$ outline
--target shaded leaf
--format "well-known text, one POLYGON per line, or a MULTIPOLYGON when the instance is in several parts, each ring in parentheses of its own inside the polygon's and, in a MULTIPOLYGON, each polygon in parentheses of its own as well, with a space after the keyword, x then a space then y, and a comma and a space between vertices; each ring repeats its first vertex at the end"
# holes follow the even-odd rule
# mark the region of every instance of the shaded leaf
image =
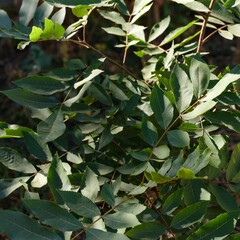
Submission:
POLYGON ((158 133, 156 127, 149 121, 148 121, 146 117, 143 117, 142 124, 143 139, 150 145, 154 147, 157 142, 158 138, 158 133))
POLYGON ((140 224, 128 231, 126 233, 127 236, 132 238, 135 239, 141 240, 148 239, 159 239, 159 237, 165 233, 166 229, 166 227, 159 223, 155 222, 147 222, 140 224))
POLYGON ((191 62, 189 71, 190 75, 190 78, 193 84, 193 91, 195 96, 199 99, 208 87, 210 76, 210 71, 208 65, 201 60, 196 57, 191 60, 191 62))
POLYGON ((101 215, 101 214, 98 208, 91 200, 84 196, 79 193, 75 192, 63 191, 59 191, 59 193, 63 200, 66 205, 75 213, 81 216, 82 216, 90 218, 101 215))
POLYGON ((2 232, 6 233, 11 240, 18 240, 22 239, 27 240, 61 240, 61 238, 55 233, 50 231, 46 228, 42 226, 35 220, 34 220, 22 213, 8 210, 0 210, 0 232, 2 232), (13 229, 13 225, 14 227, 14 232, 13 229))
POLYGON ((9 29, 12 27, 12 24, 10 19, 8 15, 4 10, 0 9, 0 28, 4 28, 9 29))
POLYGON ((86 240, 117 240, 129 240, 129 238, 124 235, 117 233, 107 232, 97 229, 87 229, 86 232, 86 240))
POLYGON ((51 161, 52 160, 52 156, 50 151, 48 145, 42 142, 39 137, 38 135, 28 132, 23 132, 24 138, 24 142, 26 146, 28 151, 36 158, 42 160, 47 160, 51 161))
POLYGON ((176 65, 173 72, 170 83, 171 84, 171 88, 173 92, 176 103, 176 106, 179 112, 182 112, 187 109, 190 105, 192 100, 193 94, 193 86, 185 71, 178 65, 176 65))
POLYGON ((135 215, 127 213, 123 213, 117 212, 119 213, 110 214, 104 217, 105 224, 110 227, 114 229, 119 229, 124 228, 133 227, 140 224, 140 223, 135 215))
POLYGON ((216 239, 220 240, 225 239, 225 237, 232 233, 236 223, 236 219, 238 219, 238 212, 232 212, 230 213, 225 213, 220 215, 206 223, 190 236, 186 239, 189 240, 203 240, 216 239))
POLYGON ((99 184, 98 178, 97 177, 93 171, 88 167, 86 168, 85 177, 85 188, 81 190, 81 193, 86 197, 92 200, 93 201, 95 201, 96 198, 100 189, 99 184))
POLYGON ((23 25, 27 26, 32 19, 36 10, 38 4, 38 0, 23 0, 22 3, 19 13, 19 20, 23 25))
POLYGON ((203 101, 210 101, 217 97, 226 89, 228 85, 240 79, 240 74, 235 74, 227 73, 222 79, 218 81, 216 85, 208 91, 206 95, 202 100, 203 101))
POLYGON ((172 146, 181 148, 184 147, 188 146, 190 143, 190 138, 187 132, 185 132, 181 130, 172 130, 167 132, 167 137, 169 142, 172 146))
POLYGON ((171 122, 173 118, 173 115, 174 109, 169 99, 165 95, 161 89, 156 85, 155 85, 152 91, 150 101, 151 107, 154 113, 154 115, 159 125, 164 129, 166 129, 171 122))
POLYGON ((67 173, 63 166, 62 162, 57 155, 55 155, 51 163, 51 165, 48 172, 47 178, 49 187, 56 202, 60 204, 64 202, 63 201, 58 191, 59 190, 64 190, 66 191, 71 190, 71 183, 67 175, 67 173))
POLYGON ((115 204, 115 199, 112 188, 106 181, 102 187, 101 191, 101 195, 104 201, 108 204, 113 207, 115 204))
POLYGON ((20 178, 8 179, 0 179, 0 199, 7 197, 10 194, 17 189, 22 186, 24 182, 28 181, 30 177, 18 177, 20 178))
POLYGON ((49 201, 34 199, 24 199, 22 200, 24 204, 32 213, 34 215, 44 224, 51 226, 61 231, 74 231, 82 228, 83 227, 79 220, 78 220, 71 214, 66 210, 62 208, 56 204, 49 201))
POLYGON ((186 228, 198 222, 200 222, 203 217, 208 206, 207 202, 200 202, 191 205, 179 211, 173 218, 171 225, 173 228, 180 229, 186 228))
POLYGON ((65 89, 65 86, 59 81, 49 77, 45 76, 31 76, 29 77, 23 78, 14 82, 14 84, 20 87, 37 94, 50 95, 51 95, 57 92, 62 91, 65 89))
POLYGON ((58 103, 58 102, 55 98, 51 97, 52 98, 49 97, 41 96, 30 92, 19 88, 15 89, 3 91, 2 92, 3 94, 9 98, 17 103, 27 107, 38 108, 40 109, 53 107, 57 105, 58 103))
POLYGON ((167 198, 164 202, 162 206, 162 210, 163 214, 169 215, 172 214, 172 213, 180 204, 183 198, 183 189, 178 189, 178 190, 174 192, 170 195, 167 198))
POLYGON ((224 210, 229 212, 238 210, 238 206, 235 199, 234 198, 227 190, 219 186, 214 185, 210 185, 210 188, 211 192, 215 197, 218 203, 224 210))
POLYGON ((45 120, 39 123, 37 127, 37 131, 39 135, 43 142, 49 142, 53 141, 59 137, 65 132, 66 126, 63 120, 63 114, 61 110, 60 110, 53 113, 45 120))
POLYGON ((18 152, 10 148, 2 147, 0 149, 0 161, 3 165, 12 170, 13 170, 24 173, 35 173, 36 171, 35 167, 18 153, 18 152))

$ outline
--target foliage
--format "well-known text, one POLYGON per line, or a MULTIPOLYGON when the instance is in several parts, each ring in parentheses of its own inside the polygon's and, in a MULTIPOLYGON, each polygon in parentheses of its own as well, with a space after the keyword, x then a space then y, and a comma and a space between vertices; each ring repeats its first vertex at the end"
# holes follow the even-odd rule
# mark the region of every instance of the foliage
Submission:
POLYGON ((217 73, 215 66, 210 66, 203 59, 202 46, 215 32, 228 39, 239 37, 240 1, 174 1, 192 10, 197 11, 195 18, 185 26, 169 31, 170 16, 163 19, 150 29, 136 23, 152 8, 152 0, 137 0, 131 13, 122 0, 83 0, 79 6, 79 0, 44 0, 40 4, 38 0, 22 0, 18 22, 11 20, 5 10, 0 10, 0 36, 21 40, 17 49, 23 49, 34 42, 51 41, 65 42, 78 45, 99 54, 99 58, 87 64, 79 58, 66 62, 63 67, 39 75, 27 76, 14 82, 14 88, 0 92, 5 96, 30 110, 36 126, 21 126, 0 121, 0 138, 14 140, 0 149, 0 163, 13 172, 14 178, 0 180, 0 197, 5 198, 21 186, 25 190, 22 201, 25 211, 0 210, 0 231, 6 234, 12 239, 29 239, 33 240, 48 239, 80 239, 85 236, 87 240, 102 239, 106 240, 145 239, 185 239, 189 240, 206 239, 225 239, 231 234, 230 239, 235 239, 233 232, 240 214, 235 196, 239 193, 240 175, 240 143, 229 157, 228 140, 218 129, 221 125, 240 133, 239 92, 240 66, 217 73), (101 28, 109 35, 115 35, 119 42, 115 47, 123 49, 123 63, 107 56, 88 42, 88 21, 94 11, 98 13, 110 26, 101 28), (131 73, 131 65, 125 64, 130 51, 143 60, 143 66, 138 73, 131 73), (77 21, 66 27, 64 21, 69 13, 69 8, 77 21), (120 69, 116 74, 111 74, 104 66, 107 61, 120 69), (21 147, 15 148, 13 142, 19 142, 21 147), (206 36, 205 29, 210 28, 210 34, 206 36))

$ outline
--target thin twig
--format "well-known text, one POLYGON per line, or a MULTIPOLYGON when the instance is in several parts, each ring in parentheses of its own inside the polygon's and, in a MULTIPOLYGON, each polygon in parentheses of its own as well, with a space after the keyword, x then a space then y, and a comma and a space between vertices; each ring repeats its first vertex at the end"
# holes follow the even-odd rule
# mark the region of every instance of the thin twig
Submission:
MULTIPOLYGON (((90 228, 96 223, 107 215, 113 211, 118 207, 125 203, 126 202, 127 202, 133 198, 134 198, 134 196, 130 196, 132 197, 129 197, 118 204, 109 210, 98 218, 86 228, 90 228)), ((84 227, 78 234, 74 236, 71 240, 74 240, 86 231, 86 230, 84 227)))
POLYGON ((162 215, 162 214, 159 210, 154 204, 145 191, 144 195, 145 193, 145 196, 147 199, 151 204, 151 207, 152 205, 154 209, 158 214, 160 218, 161 218, 168 230, 172 235, 172 237, 175 237, 175 235, 166 221, 162 215))
MULTIPOLYGON (((149 156, 147 160, 147 163, 149 163, 154 153, 154 151, 156 148, 161 142, 167 133, 178 120, 180 119, 182 115, 199 103, 200 100, 198 100, 190 106, 181 113, 179 115, 165 130, 158 140, 157 142, 153 147, 149 156)), ((145 179, 145 174, 143 174, 143 178, 142 179, 141 184, 143 184, 145 179)))
POLYGON ((123 60, 123 64, 124 64, 126 60, 128 47, 128 42, 129 44, 128 40, 129 28, 128 30, 130 22, 132 17, 132 15, 130 15, 128 21, 126 33, 125 43, 126 45, 124 51, 123 60))
POLYGON ((137 78, 130 70, 126 68, 122 65, 116 61, 106 55, 88 43, 86 42, 82 42, 84 41, 78 40, 69 39, 66 41, 72 42, 79 45, 92 50, 108 60, 110 62, 117 66, 129 75, 136 80, 137 78))
POLYGON ((222 26, 218 28, 207 36, 208 37, 206 37, 201 41, 204 43, 211 37, 215 34, 220 30, 224 29, 225 28, 229 26, 227 25, 223 25, 225 26, 222 26))
POLYGON ((209 7, 209 11, 205 17, 203 23, 200 34, 198 44, 197 51, 195 52, 200 53, 203 43, 203 41, 206 29, 207 23, 212 11, 215 1, 216 0, 211 0, 209 7))

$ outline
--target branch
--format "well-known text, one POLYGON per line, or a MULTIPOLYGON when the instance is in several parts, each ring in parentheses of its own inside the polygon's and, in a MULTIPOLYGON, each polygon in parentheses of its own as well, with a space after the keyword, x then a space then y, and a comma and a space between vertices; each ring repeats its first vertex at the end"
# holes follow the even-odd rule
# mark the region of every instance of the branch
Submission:
POLYGON ((200 53, 203 43, 205 32, 208 20, 210 16, 213 9, 213 8, 215 1, 216 0, 211 0, 209 7, 209 11, 205 17, 203 23, 200 34, 198 44, 197 51, 195 52, 200 53))
POLYGON ((65 41, 67 41, 72 42, 79 45, 84 47, 87 48, 88 48, 99 54, 100 56, 105 57, 108 61, 112 63, 121 69, 136 80, 137 78, 130 70, 126 68, 122 65, 116 61, 106 55, 91 45, 85 41, 69 39, 65 41))

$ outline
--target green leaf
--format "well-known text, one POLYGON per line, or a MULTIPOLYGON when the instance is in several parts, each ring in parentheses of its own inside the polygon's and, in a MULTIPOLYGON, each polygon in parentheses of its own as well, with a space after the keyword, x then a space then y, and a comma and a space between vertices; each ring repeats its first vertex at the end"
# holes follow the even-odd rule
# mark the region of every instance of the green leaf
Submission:
POLYGON ((43 2, 37 9, 34 15, 34 19, 32 20, 34 20, 33 25, 36 26, 41 26, 43 21, 44 21, 44 19, 49 17, 52 12, 54 7, 48 3, 47 2, 43 2))
POLYGON ((49 97, 41 96, 30 92, 19 88, 15 89, 3 91, 2 92, 2 93, 13 101, 14 101, 17 103, 27 107, 38 108, 40 109, 53 107, 57 105, 58 103, 58 102, 55 98, 51 97, 52 98, 49 97))
POLYGON ((103 72, 103 71, 99 69, 95 69, 91 71, 87 76, 88 77, 86 77, 82 80, 74 84, 74 87, 75 89, 92 80, 103 72))
POLYGON ((112 106, 112 100, 110 96, 104 88, 104 87, 97 83, 92 83, 90 87, 89 86, 90 93, 95 99, 104 104, 110 106, 112 106))
POLYGON ((238 218, 239 213, 237 212, 232 212, 230 213, 225 213, 218 216, 212 220, 211 220, 198 229, 197 231, 187 238, 187 240, 203 240, 216 239, 221 240, 228 236, 233 231, 235 227, 236 221, 238 218))
POLYGON ((142 123, 142 127, 143 139, 150 145, 154 147, 158 140, 158 132, 155 126, 149 121, 148 121, 146 117, 143 117, 142 123))
POLYGON ((36 158, 41 160, 46 161, 46 160, 50 161, 52 160, 52 156, 47 144, 43 143, 39 137, 38 135, 28 132, 23 132, 25 146, 26 146, 28 151, 36 158))
POLYGON ((205 118, 206 118, 213 123, 217 124, 221 126, 223 125, 236 132, 240 133, 240 113, 236 111, 235 112, 223 111, 215 111, 213 112, 208 112, 204 114, 205 118))
POLYGON ((135 215, 127 213, 123 213, 119 212, 118 213, 110 214, 104 217, 104 220, 105 224, 113 229, 117 229, 133 227, 140 224, 140 223, 135 215))
POLYGON ((175 147, 182 148, 188 146, 190 143, 190 138, 187 132, 185 132, 181 130, 172 130, 167 132, 167 137, 170 144, 175 147))
POLYGON ((66 128, 66 126, 63 120, 63 114, 61 110, 60 110, 51 114, 46 120, 39 123, 37 127, 37 131, 40 137, 44 143, 53 141, 59 137, 65 132, 66 128))
POLYGON ((240 171, 240 161, 239 157, 240 153, 240 142, 234 149, 232 154, 231 157, 230 161, 227 168, 226 175, 228 181, 232 180, 240 171))
POLYGON ((209 83, 210 77, 210 71, 208 65, 201 60, 203 59, 198 59, 200 58, 196 57, 191 60, 191 62, 189 71, 190 75, 190 78, 193 84, 193 90, 195 97, 200 98, 207 88, 209 83))
POLYGON ((208 206, 208 203, 206 202, 200 202, 191 205, 179 211, 173 218, 171 225, 171 227, 178 229, 181 229, 186 228, 196 223, 201 221, 205 213, 208 206))
POLYGON ((20 50, 22 50, 26 48, 31 42, 32 41, 23 41, 19 42, 19 44, 17 45, 17 49, 20 50))
POLYGON ((60 39, 64 34, 65 32, 65 28, 57 22, 55 22, 55 27, 54 28, 53 35, 56 39, 60 39))
POLYGON ((165 158, 169 157, 170 153, 170 150, 168 146, 166 145, 161 145, 153 149, 153 154, 159 159, 167 159, 165 158))
POLYGON ((206 12, 206 14, 209 10, 203 3, 195 1, 191 1, 185 4, 184 5, 188 8, 194 11, 201 12, 206 12))
MULTIPOLYGON (((138 215, 143 212, 143 211, 147 209, 147 207, 145 205, 137 203, 137 202, 136 202, 131 201, 127 202, 119 206, 118 206, 115 208, 117 212, 122 212, 131 214, 138 215)), ((133 191, 137 191, 135 188, 133 191)), ((138 190, 140 190, 139 188, 138 190)), ((140 187, 141 189, 141 186, 140 187)))
POLYGON ((64 232, 67 231, 75 231, 80 229, 84 226, 75 217, 66 210, 62 208, 56 204, 49 201, 42 200, 36 199, 24 199, 22 200, 24 204, 31 212, 34 215, 44 224, 48 225, 57 229, 64 232))
POLYGON ((232 33, 234 36, 239 37, 240 37, 240 32, 239 27, 240 29, 240 24, 232 24, 234 25, 229 25, 228 27, 228 31, 232 33))
POLYGON ((19 19, 20 23, 21 23, 26 26, 29 24, 33 17, 36 10, 38 4, 38 0, 23 0, 22 3, 19 13, 19 19))
POLYGON ((86 229, 86 240, 104 240, 129 240, 129 238, 124 235, 117 233, 107 232, 97 229, 86 229))
POLYGON ((43 76, 32 76, 24 78, 23 78, 14 82, 14 84, 20 87, 37 94, 47 95, 51 95, 57 92, 65 90, 65 86, 59 81, 49 77, 43 76))
POLYGON ((151 180, 158 184, 162 184, 173 181, 174 180, 176 179, 174 178, 169 178, 164 176, 160 174, 155 172, 151 172, 150 174, 151 178, 151 180))
POLYGON ((177 173, 178 178, 181 179, 194 179, 195 177, 195 176, 194 172, 190 169, 184 168, 180 168, 177 173))
POLYGON ((120 174, 129 175, 136 176, 144 172, 146 169, 148 165, 148 164, 149 163, 145 162, 139 164, 139 162, 131 162, 127 164, 125 164, 122 166, 118 168, 117 167, 118 172, 122 173, 120 174))
POLYGON ((193 94, 193 86, 185 71, 178 65, 176 65, 173 72, 170 82, 171 88, 173 92, 176 103, 176 106, 177 108, 180 113, 187 109, 190 105, 192 100, 193 94))
POLYGON ((41 35, 41 37, 43 40, 47 40, 51 38, 53 34, 54 30, 54 22, 52 20, 45 18, 44 23, 44 27, 43 31, 41 35))
POLYGON ((50 231, 46 228, 42 226, 35 220, 34 220, 22 213, 8 210, 0 210, 0 232, 2 232, 6 233, 8 237, 12 240, 18 240, 22 239, 27 240, 61 240, 61 238, 55 233, 50 231), (14 232, 13 229, 13 225, 14 227, 14 232))
POLYGON ((0 28, 2 28, 11 29, 12 27, 12 23, 8 15, 4 10, 0 9, 0 28))
MULTIPOLYGON (((152 5, 153 4, 149 4, 149 5, 144 6, 132 19, 130 23, 131 24, 135 23, 139 18, 151 9, 152 5)), ((139 1, 138 1, 136 2, 141 2, 139 1)), ((147 2, 146 0, 144 1, 147 2)))
POLYGON ((36 171, 35 167, 18 153, 18 152, 10 148, 2 147, 0 149, 0 161, 3 165, 12 170, 13 170, 24 173, 35 173, 36 171))
POLYGON ((97 197, 98 193, 100 189, 99 185, 100 185, 97 177, 95 173, 88 167, 86 168, 85 177, 85 188, 81 190, 81 193, 86 197, 92 200, 93 201, 95 201, 97 197))
POLYGON ((173 118, 173 115, 174 109, 169 99, 165 95, 161 89, 156 85, 155 85, 152 91, 150 101, 151 107, 154 113, 154 115, 159 125, 164 129, 166 129, 169 125, 171 122, 173 118))
POLYGON ((111 21, 117 24, 125 24, 126 22, 125 20, 120 13, 114 11, 98 10, 98 11, 102 17, 111 21))
POLYGON ((166 229, 166 227, 161 224, 157 222, 146 222, 141 224, 140 224, 128 231, 126 233, 127 236, 132 238, 135 239, 141 240, 150 239, 159 239, 161 235, 162 235, 165 233, 166 229))
POLYGON ((236 240, 240 239, 240 233, 239 233, 237 234, 236 234, 229 236, 227 240, 236 240))
POLYGON ((162 206, 162 210, 163 214, 170 215, 171 215, 174 210, 177 209, 177 208, 180 204, 183 198, 183 188, 181 188, 174 192, 170 195, 169 195, 165 201, 162 206))
POLYGON ((28 181, 30 177, 18 177, 20 178, 8 179, 0 179, 0 199, 7 197, 10 194, 17 189, 23 185, 23 183, 27 182, 28 181))
POLYGON ((104 201, 108 204, 113 207, 115 204, 115 199, 112 188, 109 184, 105 182, 103 186, 101 191, 101 195, 104 201))
POLYGON ((240 79, 240 74, 235 74, 227 73, 222 79, 218 81, 216 85, 208 91, 206 95, 202 100, 203 101, 210 101, 217 97, 226 89, 228 85, 240 79))
POLYGON ((223 30, 219 29, 218 32, 222 37, 229 40, 233 40, 234 36, 232 33, 226 30, 223 30))
POLYGON ((194 25, 197 21, 195 20, 191 22, 190 23, 183 27, 180 27, 174 30, 167 35, 163 40, 160 45, 161 46, 173 41, 176 38, 182 34, 194 25))
POLYGON ((51 19, 54 23, 63 24, 64 21, 66 16, 66 7, 62 7, 61 9, 54 13, 54 14, 51 18, 51 19))
POLYGON ((193 174, 197 174, 198 172, 209 164, 209 160, 211 155, 211 150, 208 148, 207 148, 202 152, 200 152, 199 148, 196 148, 194 152, 190 154, 189 155, 185 162, 183 163, 182 167, 185 168, 192 170, 195 173, 193 174))
POLYGON ((185 122, 184 123, 183 122, 179 128, 181 130, 188 132, 194 132, 198 130, 199 130, 199 126, 198 128, 195 124, 191 123, 185 122))
POLYGON ((29 37, 32 43, 33 42, 37 42, 40 38, 43 31, 42 29, 35 26, 34 27, 33 25, 32 30, 29 36, 29 37))
POLYGON ((84 15, 88 15, 88 10, 92 8, 89 6, 79 5, 75 7, 72 9, 73 16, 74 14, 75 16, 80 18, 86 16, 84 15))
POLYGON ((134 5, 133 10, 131 14, 131 15, 135 15, 139 13, 145 6, 152 2, 152 0, 139 0, 135 2, 134 1, 134 5))
POLYGON ((56 202, 60 204, 63 202, 58 190, 64 190, 66 191, 71 190, 71 184, 66 171, 63 166, 62 162, 57 155, 55 155, 51 163, 51 165, 48 172, 47 178, 49 187, 56 202))
POLYGON ((111 133, 109 129, 105 129, 103 132, 99 141, 99 150, 106 146, 110 143, 111 143, 114 138, 114 137, 111 133))
POLYGON ((106 28, 102 28, 103 30, 109 34, 111 34, 119 36, 124 36, 127 34, 121 29, 123 28, 117 27, 108 27, 106 28))
POLYGON ((64 202, 71 210, 72 211, 77 214, 84 217, 93 218, 93 217, 101 215, 101 214, 98 208, 91 200, 79 193, 75 192, 63 191, 59 191, 59 193, 62 198, 64 202))
POLYGON ((152 28, 150 32, 150 33, 149 37, 148 42, 151 42, 157 38, 163 33, 165 32, 165 31, 168 27, 170 23, 170 16, 169 16, 165 18, 160 22, 155 24, 152 28))
POLYGON ((234 211, 238 210, 238 206, 235 199, 234 198, 227 190, 219 186, 214 185, 210 185, 210 188, 211 192, 215 197, 218 203, 221 207, 223 209, 228 212, 234 211))
POLYGON ((186 205, 190 205, 198 202, 205 201, 210 201, 211 197, 211 194, 206 190, 206 186, 200 180, 196 179, 192 180, 187 181, 187 183, 184 188, 184 200, 186 205))
MULTIPOLYGON (((37 173, 31 182, 31 186, 34 188, 41 188, 47 184, 47 178, 44 174, 40 173, 37 173)), ((48 165, 47 166, 48 168, 48 165)))
POLYGON ((205 102, 201 103, 193 110, 192 111, 182 115, 181 116, 183 120, 191 120, 203 115, 205 113, 212 109, 217 103, 218 102, 211 101, 207 101, 209 102, 205 102))

